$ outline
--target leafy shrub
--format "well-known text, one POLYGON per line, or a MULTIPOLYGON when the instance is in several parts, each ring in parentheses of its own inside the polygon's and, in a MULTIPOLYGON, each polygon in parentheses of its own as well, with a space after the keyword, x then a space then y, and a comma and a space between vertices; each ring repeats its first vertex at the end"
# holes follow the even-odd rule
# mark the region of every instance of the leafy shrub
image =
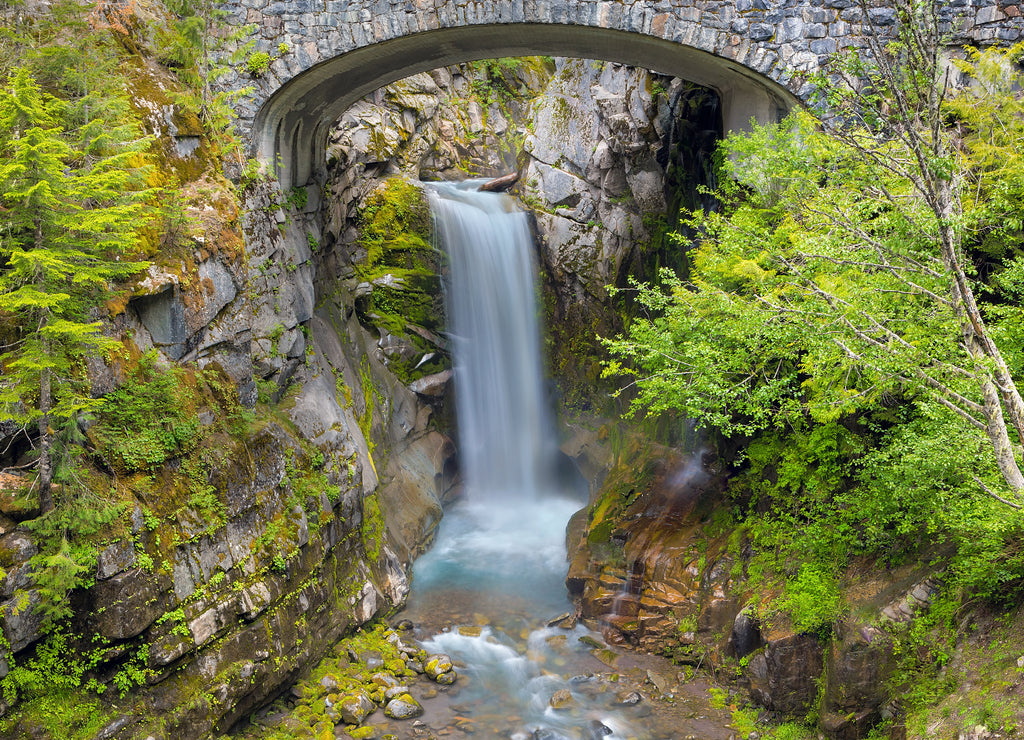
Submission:
POLYGON ((786 584, 786 591, 780 605, 789 612, 795 628, 801 632, 827 634, 840 612, 841 600, 838 585, 834 576, 821 567, 807 565, 801 568, 797 576, 786 584))
POLYGON ((256 77, 261 77, 269 70, 270 58, 269 54, 262 52, 254 52, 246 59, 246 69, 251 76, 256 77))
POLYGON ((170 459, 195 449, 202 438, 202 426, 198 418, 190 388, 194 383, 187 370, 179 368, 165 369, 157 366, 155 352, 142 357, 135 374, 124 385, 107 396, 95 432, 99 450, 107 460, 127 471, 150 471, 170 459))

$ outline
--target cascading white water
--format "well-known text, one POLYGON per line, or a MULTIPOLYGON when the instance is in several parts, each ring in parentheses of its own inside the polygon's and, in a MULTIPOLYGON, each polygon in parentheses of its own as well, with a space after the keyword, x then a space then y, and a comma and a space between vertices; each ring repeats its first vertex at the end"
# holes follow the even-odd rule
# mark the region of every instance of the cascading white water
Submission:
POLYGON ((620 740, 645 737, 607 707, 607 697, 591 696, 602 684, 580 675, 601 665, 579 638, 589 633, 581 626, 569 631, 544 628, 544 623, 569 608, 564 583, 566 568, 565 525, 583 502, 560 484, 555 473, 555 437, 544 390, 532 256, 533 248, 527 217, 504 195, 475 192, 475 184, 431 184, 428 188, 438 241, 448 256, 449 276, 445 298, 454 353, 458 430, 465 494, 461 502, 447 510, 432 549, 416 561, 413 589, 405 612, 423 631, 418 635, 428 650, 446 652, 456 661, 460 678, 452 688, 452 701, 461 716, 472 715, 480 737, 620 740), (550 702, 557 692, 572 694, 573 707, 555 710, 550 702), (550 669, 557 664, 572 672, 560 677, 550 669))
POLYGON ((517 209, 506 195, 476 191, 473 184, 432 184, 431 203, 437 237, 450 260, 446 303, 455 364, 455 383, 461 462, 468 500, 530 501, 553 486, 553 435, 544 393, 532 256, 532 239, 526 215, 517 209))

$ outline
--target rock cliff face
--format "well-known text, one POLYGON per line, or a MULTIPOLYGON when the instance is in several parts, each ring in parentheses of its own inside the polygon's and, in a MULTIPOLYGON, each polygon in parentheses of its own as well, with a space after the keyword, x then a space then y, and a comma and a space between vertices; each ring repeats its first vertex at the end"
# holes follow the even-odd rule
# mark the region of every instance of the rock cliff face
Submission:
MULTIPOLYGON (((101 737, 203 737, 224 730, 287 687, 344 633, 401 603, 408 591, 408 565, 429 540, 441 516, 440 502, 457 481, 453 444, 432 422, 431 392, 416 393, 388 367, 380 337, 358 321, 353 294, 316 271, 324 268, 321 188, 312 186, 282 194, 275 183, 256 178, 236 188, 217 173, 200 131, 186 130, 166 89, 174 85, 156 67, 139 70, 137 102, 165 151, 160 166, 182 182, 182 213, 167 224, 160 253, 127 302, 113 307, 108 332, 124 342, 124 361, 90 364, 94 394, 110 393, 128 382, 140 355, 150 352, 157 367, 181 367, 187 404, 196 406, 199 446, 141 471, 103 460, 95 474, 114 489, 122 513, 93 538, 98 554, 84 587, 71 593, 70 639, 78 654, 96 656, 88 671, 102 683, 142 682, 122 705, 107 707, 101 737)), ((37 514, 8 492, 21 484, 4 479, 0 539, 3 579, 0 588, 0 679, 16 664, 27 665, 45 633, 35 606, 42 600, 29 560, 39 551, 34 536, 16 524, 37 514)), ((46 726, 26 715, 14 734, 46 738, 46 726)))
POLYGON ((568 536, 571 564, 566 583, 584 622, 616 641, 668 656, 681 663, 716 668, 720 678, 734 680, 756 703, 783 716, 800 716, 816 710, 827 736, 844 740, 865 737, 879 720, 894 718, 887 683, 894 669, 892 627, 907 623, 927 608, 938 588, 933 565, 925 559, 881 573, 851 569, 845 578, 844 599, 849 615, 828 634, 801 632, 770 604, 778 594, 748 569, 752 550, 722 510, 725 476, 716 467, 715 456, 707 451, 689 455, 629 432, 614 446, 592 434, 577 433, 567 451, 585 464, 606 472, 602 485, 595 490, 589 506, 574 517, 568 536))
POLYGON ((595 337, 613 335, 622 329, 622 318, 630 312, 629 298, 611 296, 607 288, 627 288, 628 278, 651 279, 661 265, 685 269, 684 245, 666 243, 665 232, 675 227, 680 204, 696 207, 695 186, 710 183, 711 152, 722 131, 717 97, 711 91, 640 69, 605 62, 560 59, 543 96, 533 106, 524 145, 526 160, 517 194, 536 213, 553 371, 567 402, 576 409, 603 408, 595 392, 604 353, 595 337))

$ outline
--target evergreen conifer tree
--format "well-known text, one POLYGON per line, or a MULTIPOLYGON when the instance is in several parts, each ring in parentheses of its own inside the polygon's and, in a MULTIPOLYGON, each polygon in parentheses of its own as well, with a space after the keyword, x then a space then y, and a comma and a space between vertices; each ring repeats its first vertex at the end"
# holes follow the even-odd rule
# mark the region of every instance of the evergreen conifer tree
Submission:
POLYGON ((102 334, 97 308, 113 281, 142 270, 146 264, 120 260, 135 249, 140 226, 144 225, 146 191, 138 188, 141 172, 134 167, 146 142, 142 139, 85 156, 71 145, 61 124, 63 103, 44 93, 26 69, 17 69, 0 95, 0 188, 0 309, 19 326, 16 340, 3 348, 0 413, 39 430, 38 487, 43 512, 54 508, 52 492, 54 430, 65 428, 99 402, 90 397, 83 366, 85 357, 108 352, 117 343, 102 334))

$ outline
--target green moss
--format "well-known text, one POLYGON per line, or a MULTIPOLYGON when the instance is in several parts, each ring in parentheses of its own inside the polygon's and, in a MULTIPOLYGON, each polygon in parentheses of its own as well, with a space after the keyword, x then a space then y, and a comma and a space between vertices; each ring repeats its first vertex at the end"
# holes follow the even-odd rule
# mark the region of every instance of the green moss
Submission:
POLYGON ((412 343, 423 355, 433 352, 439 356, 434 363, 416 368, 418 360, 390 362, 389 368, 405 383, 444 368, 448 363, 441 348, 432 345, 423 335, 437 334, 444 327, 444 315, 440 276, 440 256, 431 245, 431 226, 428 206, 421 189, 409 182, 396 177, 368 197, 358 217, 360 233, 359 243, 368 256, 356 268, 359 279, 373 285, 372 292, 356 301, 357 313, 364 324, 381 328, 412 343), (410 330, 410 326, 426 329, 425 333, 410 330))
POLYGON ((383 514, 377 494, 375 492, 363 498, 363 518, 361 526, 361 538, 367 558, 371 563, 375 562, 380 558, 385 530, 383 514))
POLYGON ((141 358, 135 370, 121 387, 109 394, 97 418, 97 423, 92 432, 101 454, 125 472, 151 471, 171 458, 193 451, 201 441, 203 432, 197 413, 194 375, 181 368, 163 369, 156 364, 156 354, 151 352, 141 358))
MULTIPOLYGON (((388 674, 397 679, 410 675, 402 655, 389 640, 394 638, 395 632, 380 623, 349 635, 333 646, 330 653, 310 672, 309 676, 295 684, 292 693, 299 698, 292 707, 281 699, 276 710, 270 714, 279 717, 272 726, 262 724, 240 732, 238 736, 263 740, 310 736, 305 728, 313 728, 320 732, 326 731, 330 723, 324 715, 330 712, 326 703, 336 706, 354 695, 364 693, 379 703, 384 702, 383 689, 374 680, 375 675, 388 674), (367 663, 371 657, 376 667, 371 668, 367 663), (382 667, 377 660, 383 661, 382 667)), ((350 737, 374 737, 379 728, 369 725, 361 727, 349 726, 345 729, 350 737)), ((427 656, 421 650, 420 661, 427 656)))

